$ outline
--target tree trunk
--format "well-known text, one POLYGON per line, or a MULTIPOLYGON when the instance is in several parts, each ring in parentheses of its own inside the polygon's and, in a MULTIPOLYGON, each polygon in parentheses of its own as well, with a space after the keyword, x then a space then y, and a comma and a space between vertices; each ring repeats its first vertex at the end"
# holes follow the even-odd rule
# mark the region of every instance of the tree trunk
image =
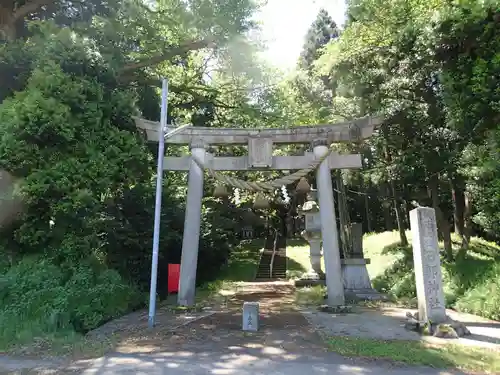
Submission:
POLYGON ((14 17, 13 18, 13 13, 8 13, 8 10, 0 7, 0 14, 1 12, 0 21, 0 39, 4 39, 6 41, 11 42, 15 40, 17 36, 16 27, 16 21, 14 17))
POLYGON ((372 228, 370 215, 369 204, 368 191, 369 191, 367 187, 364 197, 365 213, 367 229, 367 233, 371 233, 372 232, 372 228))
POLYGON ((405 200, 403 200, 401 205, 401 209, 403 214, 403 221, 405 228, 409 228, 410 227, 409 218, 408 202, 405 200))
POLYGON ((390 180, 390 189, 392 194, 398 229, 400 237, 400 241, 402 246, 408 246, 408 240, 406 235, 404 222, 403 219, 403 215, 401 207, 399 201, 399 195, 396 189, 394 180, 390 180))
POLYGON ((472 200, 470 192, 466 191, 464 193, 464 232, 462 238, 462 244, 461 248, 465 255, 466 250, 468 249, 472 232, 472 200))
POLYGON ((463 180, 460 176, 451 181, 451 187, 453 203, 454 213, 454 223, 455 233, 463 237, 464 235, 464 228, 465 198, 465 193, 464 195, 465 188, 463 180))
POLYGON ((287 223, 287 218, 288 214, 287 210, 279 209, 278 212, 280 213, 278 213, 280 220, 280 230, 279 228, 280 235, 284 237, 285 239, 287 236, 287 228, 288 230, 287 223))
POLYGON ((286 238, 293 238, 294 236, 293 223, 293 219, 291 215, 291 214, 290 210, 287 214, 286 219, 286 228, 287 234, 286 238))
POLYGON ((439 203, 439 180, 437 175, 433 175, 429 181, 429 190, 431 197, 432 201, 432 205, 435 211, 438 230, 441 233, 444 244, 445 258, 450 261, 453 260, 453 256, 451 236, 450 229, 447 221, 444 216, 439 203))
POLYGON ((358 186, 362 187, 362 190, 364 190, 363 199, 364 209, 365 213, 366 227, 366 233, 368 233, 372 232, 372 225, 370 216, 369 201, 369 197, 370 183, 368 180, 365 184, 361 176, 361 174, 358 174, 358 181, 357 179, 358 186))
POLYGON ((393 220, 391 214, 390 208, 391 204, 389 199, 386 197, 390 195, 386 186, 382 185, 381 190, 381 195, 385 198, 382 198, 382 211, 384 219, 385 225, 385 227, 387 231, 391 231, 394 229, 393 220))

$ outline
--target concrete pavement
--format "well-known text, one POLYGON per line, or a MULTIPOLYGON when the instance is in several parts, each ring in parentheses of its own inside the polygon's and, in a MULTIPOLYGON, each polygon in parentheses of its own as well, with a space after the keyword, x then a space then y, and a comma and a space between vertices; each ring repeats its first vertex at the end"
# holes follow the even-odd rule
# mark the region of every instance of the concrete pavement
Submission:
POLYGON ((75 372, 85 375, 137 374, 160 375, 251 375, 317 375, 321 374, 340 375, 447 375, 464 373, 420 367, 400 367, 388 364, 362 360, 350 360, 334 354, 323 355, 316 357, 306 357, 288 354, 284 355, 277 354, 273 355, 257 356, 247 351, 234 350, 223 353, 199 353, 185 352, 146 354, 117 354, 94 360, 90 363, 78 363, 87 369, 75 367, 75 372))

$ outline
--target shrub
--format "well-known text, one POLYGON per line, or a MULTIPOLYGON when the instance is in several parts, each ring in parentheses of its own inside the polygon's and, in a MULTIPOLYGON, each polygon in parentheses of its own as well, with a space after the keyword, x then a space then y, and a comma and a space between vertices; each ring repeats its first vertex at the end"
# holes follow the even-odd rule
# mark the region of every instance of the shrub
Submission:
POLYGON ((413 257, 410 247, 403 247, 398 244, 390 246, 388 246, 381 254, 396 253, 402 253, 404 256, 397 260, 388 268, 384 270, 383 274, 376 277, 373 281, 374 288, 384 293, 390 294, 397 298, 406 297, 411 298, 415 297, 416 291, 415 280, 413 270, 413 257))
POLYGON ((295 299, 298 304, 303 305, 319 305, 324 304, 324 302, 326 291, 326 287, 317 285, 319 286, 301 288, 297 289, 295 293, 295 299))
POLYGON ((141 304, 140 295, 136 289, 124 282, 120 275, 115 271, 96 267, 89 260, 76 267, 59 267, 49 260, 38 257, 26 257, 18 264, 10 268, 0 279, 0 330, 2 339, 6 341, 25 341, 37 336, 58 331, 65 331, 72 330, 83 333, 96 327, 104 322, 136 307, 141 304))
POLYGON ((460 311, 480 315, 490 319, 500 320, 500 263, 497 263, 494 268, 489 274, 489 277, 484 279, 482 282, 468 290, 467 290, 463 296, 458 297, 454 307, 460 311))
MULTIPOLYGON (((453 262, 442 262, 443 285, 446 307, 474 314, 493 319, 500 319, 500 264, 498 260, 498 246, 474 237, 467 255, 459 257, 453 262)), ((397 246, 387 247, 387 252, 403 252, 403 257, 396 261, 379 276, 373 280, 374 288, 397 298, 416 298, 416 288, 413 263, 413 259, 408 249, 397 246)))

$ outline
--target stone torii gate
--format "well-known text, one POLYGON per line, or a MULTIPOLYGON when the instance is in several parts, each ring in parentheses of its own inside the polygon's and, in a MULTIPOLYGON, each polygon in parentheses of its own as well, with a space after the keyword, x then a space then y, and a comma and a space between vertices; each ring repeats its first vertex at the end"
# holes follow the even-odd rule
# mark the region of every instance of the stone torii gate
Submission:
MULTIPOLYGON (((194 304, 202 205, 204 172, 200 163, 206 168, 216 171, 287 170, 298 170, 307 168, 330 152, 329 147, 331 143, 346 142, 356 142, 370 137, 381 120, 377 118, 366 117, 358 120, 335 124, 281 128, 254 128, 250 129, 228 128, 187 127, 164 141, 168 144, 189 145, 193 156, 171 157, 164 157, 164 170, 179 171, 188 171, 188 188, 182 248, 178 303, 189 307, 194 304), (248 155, 236 157, 216 157, 207 152, 206 148, 212 145, 248 145, 248 155), (313 151, 300 156, 273 156, 273 144, 310 144, 313 151)), ((331 307, 345 304, 340 254, 331 176, 331 169, 362 168, 362 163, 360 154, 345 154, 331 153, 318 166, 316 172, 319 201, 328 303, 331 307)), ((160 133, 160 123, 136 118, 136 127, 145 132, 148 141, 159 142, 160 133)), ((166 132, 175 129, 167 126, 166 132)))

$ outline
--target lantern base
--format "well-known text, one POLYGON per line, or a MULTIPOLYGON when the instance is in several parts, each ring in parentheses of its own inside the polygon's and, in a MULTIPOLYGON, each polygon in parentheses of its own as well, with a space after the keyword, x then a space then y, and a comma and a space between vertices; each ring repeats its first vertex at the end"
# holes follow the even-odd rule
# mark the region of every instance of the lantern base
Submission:
POLYGON ((325 286, 325 280, 323 279, 315 279, 317 280, 311 279, 299 279, 294 282, 295 287, 308 287, 321 286, 325 286))
POLYGON ((370 263, 370 259, 362 258, 348 258, 348 259, 341 259, 342 275, 346 299, 355 300, 386 300, 388 297, 373 289, 366 265, 370 263))

